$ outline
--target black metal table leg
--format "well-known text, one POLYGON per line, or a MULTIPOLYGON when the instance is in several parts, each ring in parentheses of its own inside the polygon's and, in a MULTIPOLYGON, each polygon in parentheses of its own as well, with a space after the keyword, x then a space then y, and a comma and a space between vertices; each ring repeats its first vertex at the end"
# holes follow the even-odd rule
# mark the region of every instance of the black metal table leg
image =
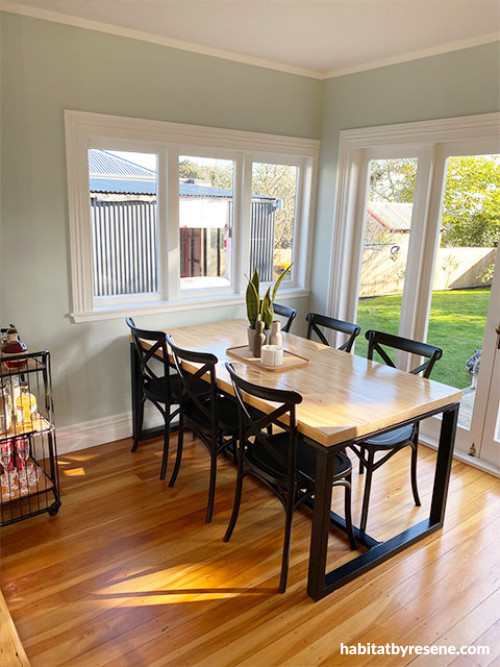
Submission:
MULTIPOLYGON (((379 543, 368 536, 364 543, 368 547, 371 540, 374 544, 364 553, 330 572, 326 573, 326 559, 328 543, 328 529, 331 522, 340 527, 342 523, 331 519, 336 516, 330 512, 331 490, 333 467, 333 457, 325 450, 317 449, 317 472, 310 554, 308 582, 307 592, 316 601, 431 534, 443 526, 457 423, 459 403, 447 407, 443 413, 431 504, 429 518, 422 521, 390 539, 379 543)), ((359 535, 359 529, 355 528, 355 533, 359 535)))
POLYGON ((430 515, 431 522, 442 526, 444 520, 448 490, 453 454, 455 437, 458 418, 459 404, 456 404, 449 409, 443 412, 439 444, 431 504, 430 515))
POLYGON ((318 450, 316 461, 316 486, 312 526, 307 593, 316 601, 323 596, 329 530, 334 462, 334 456, 323 450, 318 450))

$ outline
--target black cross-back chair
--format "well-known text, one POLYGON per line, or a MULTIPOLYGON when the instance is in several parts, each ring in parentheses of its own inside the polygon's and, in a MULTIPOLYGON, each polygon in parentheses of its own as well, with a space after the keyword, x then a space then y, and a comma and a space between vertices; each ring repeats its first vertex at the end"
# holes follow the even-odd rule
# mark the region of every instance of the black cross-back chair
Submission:
MULTIPOLYGON (((286 333, 289 332, 293 322, 297 315, 297 310, 291 307, 276 303, 273 303, 273 308, 274 314, 284 318, 286 320, 281 327, 281 331, 286 333)), ((262 305, 262 299, 260 302, 260 308, 262 305)))
POLYGON ((167 341, 172 351, 174 361, 180 380, 180 408, 177 451, 175 463, 169 486, 174 485, 178 475, 182 457, 184 430, 190 429, 198 436, 205 446, 210 456, 210 478, 206 522, 210 523, 212 519, 215 493, 218 456, 229 448, 233 448, 238 435, 238 416, 235 401, 222 395, 217 388, 216 367, 219 359, 213 354, 184 349, 176 345, 172 337, 167 334, 167 341), (195 364, 198 368, 192 372, 186 369, 186 364, 195 364), (206 386, 206 392, 200 395, 199 386, 202 381, 206 386))
MULTIPOLYGON (((276 494, 285 510, 285 529, 279 590, 282 594, 286 588, 291 541, 293 512, 305 501, 315 494, 316 452, 297 431, 295 407, 303 400, 298 392, 266 388, 249 382, 238 375, 231 364, 226 362, 238 403, 240 427, 240 433, 237 449, 237 480, 232 514, 223 541, 229 541, 237 521, 241 500, 243 480, 246 475, 254 475, 276 494), (260 413, 256 419, 245 401, 244 395, 278 403, 278 407, 268 414, 260 413), (281 432, 270 435, 268 426, 277 425, 281 432)), ((345 490, 345 513, 346 525, 351 548, 356 549, 351 517, 351 462, 345 452, 335 455, 333 485, 342 485, 345 490)))
POLYGON ((360 334, 361 329, 358 325, 319 314, 315 313, 309 313, 305 316, 308 323, 307 333, 306 335, 307 339, 312 339, 312 333, 316 334, 321 342, 326 345, 330 345, 329 341, 319 327, 323 327, 340 332, 349 336, 349 338, 337 348, 350 353, 356 337, 360 334))
MULTIPOLYGON (((410 474, 412 491, 416 507, 421 505, 417 483, 417 467, 419 423, 397 428, 386 433, 369 439, 358 445, 351 446, 360 460, 360 473, 366 470, 360 529, 364 532, 366 528, 373 472, 382 466, 395 454, 405 447, 411 447, 411 459, 410 474), (380 451, 384 455, 376 462, 375 455, 380 451)), ((389 366, 396 368, 395 363, 386 349, 405 352, 412 355, 425 358, 424 362, 408 372, 416 375, 421 374, 425 379, 429 377, 436 362, 441 358, 443 353, 440 348, 429 344, 374 330, 368 330, 365 335, 368 341, 368 359, 373 361, 375 353, 389 366)))
POLYGON ((168 459, 170 430, 171 421, 180 413, 178 407, 172 410, 173 406, 178 406, 179 400, 179 384, 177 375, 171 375, 165 332, 143 329, 136 326, 132 318, 127 317, 126 322, 129 327, 139 366, 140 378, 140 397, 135 406, 134 442, 131 451, 136 451, 139 443, 144 419, 144 407, 146 400, 150 401, 162 415, 165 423, 164 432, 164 440, 160 479, 165 479, 168 459), (141 344, 141 340, 151 344, 148 350, 141 344))

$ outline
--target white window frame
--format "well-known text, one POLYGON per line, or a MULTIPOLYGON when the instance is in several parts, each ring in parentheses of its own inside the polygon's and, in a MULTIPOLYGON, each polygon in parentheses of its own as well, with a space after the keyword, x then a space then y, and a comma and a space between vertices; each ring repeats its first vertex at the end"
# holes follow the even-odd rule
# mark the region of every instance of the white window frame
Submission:
POLYGON ((247 276, 250 271, 249 260, 252 163, 268 161, 298 165, 300 175, 296 196, 296 220, 294 246, 294 272, 291 284, 281 285, 280 298, 308 295, 311 265, 312 238, 319 144, 318 140, 131 118, 69 110, 64 111, 66 142, 72 290, 71 319, 80 322, 123 317, 124 314, 145 314, 214 306, 244 303, 247 276), (94 297, 92 279, 93 256, 89 193, 88 148, 103 148, 158 153, 158 208, 160 244, 160 267, 159 292, 157 296, 94 297), (232 253, 232 287, 180 290, 180 278, 178 160, 181 154, 229 158, 235 163, 232 253))
POLYGON ((439 241, 438 231, 431 224, 438 214, 443 193, 441 189, 432 184, 433 176, 433 166, 439 158, 439 147, 446 142, 484 139, 498 141, 498 129, 500 125, 500 112, 471 116, 340 131, 337 195, 332 241, 330 274, 327 311, 329 315, 341 319, 355 321, 357 309, 357 287, 359 278, 360 236, 360 226, 363 219, 365 188, 361 185, 367 177, 365 166, 367 157, 375 156, 395 157, 407 155, 410 149, 419 160, 419 172, 417 176, 423 187, 417 187, 416 183, 413 215, 417 224, 411 228, 415 243, 423 240, 423 252, 418 260, 409 263, 406 281, 412 293, 401 315, 400 331, 402 335, 423 340, 427 330, 431 293, 430 277, 433 273, 439 241), (435 198, 429 198, 432 191, 435 198))
MULTIPOLYGON (((419 166, 415 191, 413 215, 416 225, 412 224, 413 246, 421 244, 422 252, 409 257, 405 286, 405 297, 408 289, 408 298, 403 300, 399 331, 401 335, 425 341, 429 322, 432 294, 432 283, 439 245, 439 227, 434 223, 440 219, 445 185, 443 178, 444 166, 449 155, 500 153, 500 112, 480 115, 343 131, 340 133, 338 182, 328 300, 328 314, 339 319, 355 321, 357 312, 360 259, 361 228, 364 222, 367 160, 374 156, 397 157, 399 147, 401 156, 408 156, 408 146, 418 147, 419 166)), ((420 436, 426 443, 437 443, 439 435, 439 418, 432 418, 422 422, 420 436)), ((470 430, 462 430, 459 425, 456 440, 457 449, 468 450, 469 441, 475 434, 470 430)), ((482 399, 486 407, 487 397, 477 395, 476 402, 482 399)), ((489 365, 484 372, 491 370, 493 359, 489 365)), ((493 340, 488 347, 493 349, 493 340)))

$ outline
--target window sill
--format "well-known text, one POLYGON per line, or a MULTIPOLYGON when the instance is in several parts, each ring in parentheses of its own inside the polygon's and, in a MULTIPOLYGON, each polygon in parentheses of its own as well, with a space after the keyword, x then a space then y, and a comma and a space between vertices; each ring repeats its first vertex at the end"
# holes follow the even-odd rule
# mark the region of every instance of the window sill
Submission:
MULTIPOLYGON (((196 310, 202 308, 214 308, 235 305, 245 305, 245 296, 241 294, 233 294, 233 295, 198 297, 190 299, 184 298, 178 301, 147 303, 120 304, 115 307, 108 307, 84 313, 71 313, 70 318, 73 323, 79 323, 123 318, 127 316, 133 316, 148 315, 196 310)), ((303 288, 281 289, 278 296, 279 303, 292 299, 310 296, 310 290, 303 288)))

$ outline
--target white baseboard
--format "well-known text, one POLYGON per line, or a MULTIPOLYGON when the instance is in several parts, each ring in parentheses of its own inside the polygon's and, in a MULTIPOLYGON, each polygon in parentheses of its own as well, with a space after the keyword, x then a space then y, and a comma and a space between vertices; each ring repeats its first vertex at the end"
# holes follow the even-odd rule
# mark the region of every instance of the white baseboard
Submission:
MULTIPOLYGON (((454 449, 453 458, 473 467, 477 468, 494 476, 500 479, 500 469, 491 464, 478 458, 472 457, 464 452, 454 449)), ((424 437, 419 437, 419 443, 432 449, 437 450, 438 446, 437 442, 426 436, 424 437)))
MULTIPOLYGON (((131 412, 117 415, 56 429, 58 455, 100 445, 122 439, 130 438, 132 434, 132 423, 131 412)), ((163 420, 159 412, 150 404, 145 410, 145 427, 150 428, 163 425, 163 420)))
MULTIPOLYGON (((59 454, 69 453, 90 447, 96 446, 122 439, 130 438, 132 434, 132 425, 131 412, 78 424, 69 427, 57 429, 57 448, 59 454)), ((454 458, 474 467, 478 468, 500 478, 500 471, 493 466, 479 459, 468 456, 462 452, 454 450, 454 458)), ((163 425, 163 419, 154 406, 147 404, 145 410, 145 428, 151 428, 163 425)), ((420 437, 420 442, 433 449, 437 449, 437 442, 427 435, 420 437)))

